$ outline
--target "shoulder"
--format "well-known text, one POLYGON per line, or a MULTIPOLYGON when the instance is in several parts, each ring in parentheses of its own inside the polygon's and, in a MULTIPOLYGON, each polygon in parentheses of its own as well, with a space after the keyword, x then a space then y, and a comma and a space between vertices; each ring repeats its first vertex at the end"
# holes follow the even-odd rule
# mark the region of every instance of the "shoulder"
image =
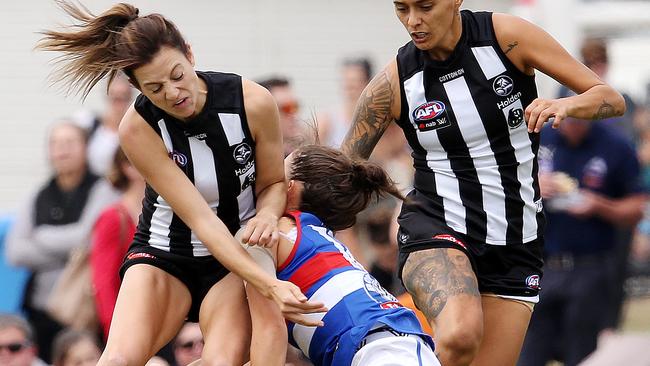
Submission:
POLYGON ((256 83, 246 79, 242 79, 242 85, 244 102, 244 106, 249 124, 253 132, 258 129, 257 125, 262 121, 275 120, 277 125, 279 126, 279 114, 276 102, 268 90, 256 83))
POLYGON ((247 79, 242 79, 242 86, 245 105, 247 112, 267 112, 277 109, 275 101, 272 95, 267 89, 252 81, 247 79))
POLYGON ((510 14, 500 13, 492 13, 492 22, 497 38, 502 37, 522 36, 521 31, 527 32, 542 29, 532 23, 522 18, 510 14))
POLYGON ((143 131, 149 127, 147 122, 139 111, 137 111, 135 105, 131 105, 126 112, 118 128, 118 135, 122 144, 126 143, 128 144, 137 143, 143 131))

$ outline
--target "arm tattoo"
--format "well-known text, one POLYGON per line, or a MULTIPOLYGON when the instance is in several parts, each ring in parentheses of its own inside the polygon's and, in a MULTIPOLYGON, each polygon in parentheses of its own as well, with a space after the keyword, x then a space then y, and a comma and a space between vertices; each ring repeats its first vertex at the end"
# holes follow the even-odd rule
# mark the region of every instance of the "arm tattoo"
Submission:
POLYGON ((413 295, 414 302, 430 321, 436 318, 443 310, 449 298, 462 294, 480 297, 477 281, 468 258, 462 253, 451 253, 444 248, 411 253, 408 260, 411 264, 408 272, 404 272, 404 283, 409 292, 413 295))
POLYGON ((605 100, 603 100, 603 102, 596 113, 593 117, 593 119, 598 120, 605 119, 611 117, 615 115, 615 108, 605 100))
POLYGON ((394 92, 391 86, 387 73, 383 71, 374 78, 366 88, 360 97, 353 115, 352 125, 342 145, 342 150, 349 155, 361 157, 367 159, 381 136, 392 120, 391 108, 394 98, 394 92))
POLYGON ((504 54, 508 54, 511 51, 516 47, 518 46, 518 41, 515 41, 515 42, 508 44, 508 49, 504 51, 504 54))

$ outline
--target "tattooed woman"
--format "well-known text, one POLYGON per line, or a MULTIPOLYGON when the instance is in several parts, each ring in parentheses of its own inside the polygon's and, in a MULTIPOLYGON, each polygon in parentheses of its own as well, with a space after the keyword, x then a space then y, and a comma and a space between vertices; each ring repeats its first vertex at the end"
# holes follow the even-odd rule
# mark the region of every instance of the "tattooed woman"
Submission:
POLYGON ((544 220, 537 176, 537 153, 540 128, 549 120, 556 128, 565 118, 598 119, 624 114, 625 106, 622 96, 574 58, 551 36, 535 25, 510 15, 484 12, 459 11, 462 0, 394 0, 397 15, 411 37, 411 41, 399 50, 396 58, 371 81, 359 100, 351 129, 343 144, 343 150, 366 159, 389 124, 394 121, 402 128, 412 149, 415 169, 414 189, 408 196, 419 205, 404 206, 399 217, 400 275, 404 284, 433 327, 440 363, 446 365, 515 365, 534 305, 538 301, 539 281, 542 274, 542 232, 544 220), (576 96, 559 99, 537 98, 534 70, 543 72, 576 92, 576 96))

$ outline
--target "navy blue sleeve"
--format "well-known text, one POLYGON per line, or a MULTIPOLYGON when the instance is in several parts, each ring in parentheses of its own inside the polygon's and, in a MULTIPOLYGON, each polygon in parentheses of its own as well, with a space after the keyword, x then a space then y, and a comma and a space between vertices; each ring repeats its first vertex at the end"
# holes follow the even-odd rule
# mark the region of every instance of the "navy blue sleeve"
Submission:
POLYGON ((614 172, 615 181, 617 186, 621 188, 620 193, 624 196, 639 193, 646 193, 646 189, 642 181, 641 168, 636 151, 630 143, 626 141, 621 141, 617 150, 618 160, 619 160, 614 172))

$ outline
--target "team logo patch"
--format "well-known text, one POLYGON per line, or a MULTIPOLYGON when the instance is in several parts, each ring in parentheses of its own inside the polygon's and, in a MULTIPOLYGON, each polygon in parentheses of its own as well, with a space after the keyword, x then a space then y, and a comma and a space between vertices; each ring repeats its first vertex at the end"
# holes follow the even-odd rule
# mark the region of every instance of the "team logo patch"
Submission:
POLYGON ((439 101, 434 101, 430 102, 427 102, 417 107, 412 113, 413 120, 419 131, 427 131, 449 126, 449 120, 447 116, 445 103, 439 101))
POLYGON ((464 249, 467 250, 466 246, 462 241, 455 237, 451 235, 447 234, 440 234, 433 236, 433 239, 440 240, 444 240, 452 242, 460 246, 464 249))
POLYGON ((398 302, 396 298, 380 285, 378 281, 367 273, 363 276, 364 287, 366 292, 371 299, 378 303, 383 304, 387 302, 398 302), (378 301, 376 297, 377 295, 384 301, 378 301))
POLYGON ((513 89, 514 84, 511 78, 505 75, 501 75, 494 80, 493 85, 493 89, 496 94, 503 97, 510 95, 513 89))
POLYGON ((403 232, 400 232, 398 235, 398 241, 403 244, 407 242, 409 239, 409 235, 403 232))
POLYGON ((539 290, 540 288, 540 276, 538 275, 531 275, 526 278, 525 282, 527 287, 534 290, 539 290))
POLYGON ((585 186, 594 189, 598 189, 602 187, 608 170, 607 162, 601 157, 596 156, 589 160, 585 167, 583 171, 583 175, 582 182, 585 186))
POLYGON ((188 161, 187 157, 183 154, 177 151, 173 151, 169 153, 170 158, 178 165, 181 167, 185 167, 188 161))
POLYGON ((245 164, 248 162, 252 155, 252 149, 247 143, 243 142, 244 143, 241 143, 235 147, 233 152, 233 156, 235 160, 238 164, 245 164))

